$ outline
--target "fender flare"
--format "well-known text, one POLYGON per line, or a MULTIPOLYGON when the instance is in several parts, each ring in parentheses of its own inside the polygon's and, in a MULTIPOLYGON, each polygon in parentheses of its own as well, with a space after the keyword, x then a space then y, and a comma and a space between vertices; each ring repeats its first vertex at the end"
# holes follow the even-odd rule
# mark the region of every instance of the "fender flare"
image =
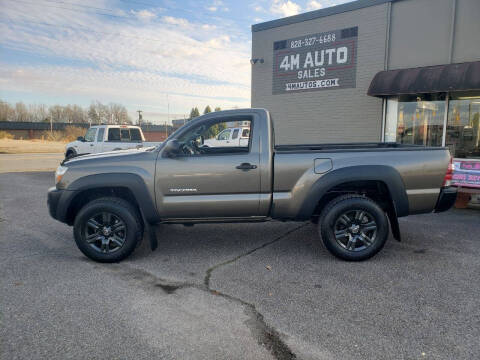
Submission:
POLYGON ((332 188, 343 183, 359 181, 381 181, 387 186, 392 200, 395 212, 398 217, 407 216, 409 212, 409 205, 404 183, 400 175, 397 170, 390 166, 384 165, 361 165, 342 168, 329 172, 317 180, 311 187, 305 199, 300 208, 298 217, 302 219, 309 219, 312 215, 320 199, 332 188))
POLYGON ((159 222, 160 220, 154 201, 151 196, 144 181, 139 175, 130 173, 104 173, 85 176, 73 181, 65 191, 70 195, 59 205, 58 212, 66 214, 73 198, 81 192, 87 190, 101 188, 123 187, 129 189, 133 195, 138 205, 144 220, 150 224, 159 222))

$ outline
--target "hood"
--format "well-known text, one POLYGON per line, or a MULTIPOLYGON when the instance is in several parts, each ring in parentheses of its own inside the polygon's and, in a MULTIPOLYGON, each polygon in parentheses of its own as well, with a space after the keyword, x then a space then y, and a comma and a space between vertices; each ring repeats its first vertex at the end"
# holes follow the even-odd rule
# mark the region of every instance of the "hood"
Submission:
POLYGON ((82 155, 63 162, 63 164, 67 165, 73 165, 81 162, 82 163, 86 161, 99 160, 104 160, 108 161, 112 160, 120 160, 124 157, 127 157, 141 153, 154 150, 154 147, 147 148, 131 149, 123 150, 119 150, 107 152, 92 154, 82 155))

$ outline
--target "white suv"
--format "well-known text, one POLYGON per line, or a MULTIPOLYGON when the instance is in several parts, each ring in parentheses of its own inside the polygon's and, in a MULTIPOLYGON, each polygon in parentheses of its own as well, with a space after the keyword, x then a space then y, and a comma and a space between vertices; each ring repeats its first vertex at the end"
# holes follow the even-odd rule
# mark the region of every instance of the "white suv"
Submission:
POLYGON ((117 150, 122 150, 140 148, 146 146, 154 146, 159 143, 146 143, 142 132, 141 128, 137 126, 119 125, 99 125, 97 126, 93 126, 88 129, 84 137, 77 138, 77 140, 67 144, 65 156, 68 159, 80 155, 105 152, 117 150))

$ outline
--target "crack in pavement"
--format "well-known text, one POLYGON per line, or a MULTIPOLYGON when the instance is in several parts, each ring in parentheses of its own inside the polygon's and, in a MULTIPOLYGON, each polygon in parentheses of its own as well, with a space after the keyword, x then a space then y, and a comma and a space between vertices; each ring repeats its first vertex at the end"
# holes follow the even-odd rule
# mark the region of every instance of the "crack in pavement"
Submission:
POLYGON ((297 358, 296 356, 282 339, 280 333, 272 327, 266 324, 264 317, 256 308, 254 304, 211 288, 210 281, 213 271, 221 267, 235 262, 242 258, 279 241, 296 231, 308 225, 309 224, 305 223, 297 227, 284 233, 276 238, 231 259, 215 265, 207 269, 204 279, 203 284, 184 282, 173 282, 154 275, 142 269, 138 269, 127 265, 128 270, 125 269, 125 265, 114 264, 106 265, 95 264, 94 266, 113 271, 129 280, 140 281, 147 285, 160 288, 167 294, 173 294, 178 290, 184 288, 195 288, 215 296, 219 296, 231 302, 237 303, 244 307, 245 313, 250 317, 246 324, 257 340, 259 344, 269 350, 277 360, 292 360, 297 358))

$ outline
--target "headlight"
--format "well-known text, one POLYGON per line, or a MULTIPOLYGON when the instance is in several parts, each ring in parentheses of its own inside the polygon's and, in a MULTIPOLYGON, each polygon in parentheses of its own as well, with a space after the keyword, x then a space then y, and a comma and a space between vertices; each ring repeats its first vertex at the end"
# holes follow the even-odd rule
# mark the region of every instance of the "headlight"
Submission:
POLYGON ((55 184, 58 184, 61 180, 64 175, 68 169, 68 167, 62 166, 61 165, 56 169, 55 176, 55 184))

